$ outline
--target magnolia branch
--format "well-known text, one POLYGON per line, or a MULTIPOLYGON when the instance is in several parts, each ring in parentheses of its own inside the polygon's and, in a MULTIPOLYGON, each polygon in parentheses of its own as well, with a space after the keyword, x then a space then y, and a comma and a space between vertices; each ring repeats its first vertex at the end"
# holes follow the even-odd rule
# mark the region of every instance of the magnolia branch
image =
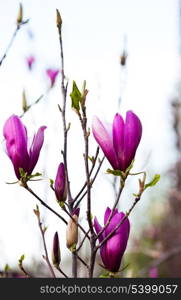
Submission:
POLYGON ((16 22, 16 28, 14 32, 6 49, 1 59, 0 60, 0 68, 7 55, 13 44, 18 32, 22 26, 23 25, 27 24, 29 20, 23 21, 23 8, 21 3, 19 6, 18 14, 16 22))
MULTIPOLYGON (((89 177, 91 177, 93 171, 96 164, 97 159, 98 157, 99 151, 99 147, 97 147, 95 156, 94 156, 91 169, 90 170, 89 177)), ((85 182, 83 186, 79 192, 74 199, 73 202, 75 202, 79 197, 87 186, 87 182, 85 182)))
POLYGON ((62 36, 62 20, 59 12, 57 9, 57 26, 58 30, 60 47, 61 67, 62 76, 61 77, 61 86, 63 98, 63 108, 61 109, 59 105, 59 109, 60 109, 62 116, 63 127, 64 137, 64 146, 63 155, 65 168, 67 180, 68 198, 69 203, 70 207, 70 212, 72 212, 72 198, 70 188, 70 184, 68 172, 67 159, 67 138, 68 128, 66 120, 66 103, 67 95, 68 81, 65 85, 65 80, 64 61, 63 43, 62 36))
POLYGON ((35 211, 34 209, 34 212, 36 216, 38 221, 38 225, 40 230, 43 242, 44 252, 45 250, 45 255, 43 255, 43 257, 45 260, 48 266, 50 271, 53 278, 56 278, 53 268, 51 265, 48 254, 45 238, 45 234, 46 228, 44 228, 42 227, 42 223, 40 219, 40 214, 38 206, 37 207, 35 211))
MULTIPOLYGON (((90 180, 90 188, 92 188, 94 182, 99 172, 104 161, 105 157, 104 157, 99 161, 99 165, 95 174, 93 178, 91 179, 90 180)), ((77 202, 75 207, 78 207, 83 198, 86 196, 87 192, 87 190, 86 190, 79 200, 77 202)))

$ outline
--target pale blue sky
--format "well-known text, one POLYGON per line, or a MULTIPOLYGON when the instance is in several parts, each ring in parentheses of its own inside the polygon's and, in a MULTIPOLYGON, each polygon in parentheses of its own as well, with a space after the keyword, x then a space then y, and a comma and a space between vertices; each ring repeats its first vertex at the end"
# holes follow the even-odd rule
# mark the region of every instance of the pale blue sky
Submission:
MULTIPOLYGON (((91 121, 92 115, 96 114, 103 117, 107 120, 111 121, 117 109, 117 100, 122 94, 122 103, 120 111, 124 115, 128 109, 134 110, 139 116, 143 124, 143 138, 137 155, 138 159, 137 168, 151 152, 151 159, 147 167, 151 167, 156 172, 165 171, 174 160, 173 153, 173 138, 171 134, 171 118, 168 105, 174 90, 179 70, 178 41, 178 0, 172 0, 90 0, 23 0, 25 18, 30 18, 29 25, 25 27, 19 33, 13 47, 10 51, 0 70, 0 88, 1 106, 0 123, 1 133, 4 121, 12 113, 21 114, 21 94, 24 86, 30 99, 34 100, 48 88, 44 70, 48 66, 60 66, 58 36, 55 24, 55 8, 59 9, 63 19, 63 33, 65 57, 65 70, 70 82, 74 79, 80 84, 86 78, 89 91, 88 102, 88 109, 91 121), (127 37, 128 57, 128 62, 126 70, 121 70, 119 63, 119 56, 123 48, 125 35, 127 37), (24 59, 30 53, 35 54, 37 61, 34 70, 31 74, 27 72, 24 59), (31 29, 34 34, 34 39, 30 40, 27 34, 27 29, 31 29)), ((0 267, 4 265, 3 257, 7 254, 10 264, 24 252, 30 252, 29 256, 35 254, 41 256, 38 252, 39 247, 36 236, 37 232, 34 216, 29 214, 36 204, 28 196, 29 202, 24 203, 28 195, 17 186, 9 187, 3 183, 15 179, 11 164, 2 149, 0 159, 1 169, 0 182, 4 205, 0 212, 1 243, 0 254, 0 267), (12 243, 20 245, 12 251, 12 243), (7 227, 7 210, 9 222, 12 226, 7 227), (18 200, 14 195, 20 190, 18 200), (17 233, 13 231, 17 226, 17 233), (30 250, 33 243, 34 250, 30 250), (33 226, 32 233, 29 227, 33 226), (6 241, 8 235, 10 240, 6 241)), ((57 144, 57 139, 52 137, 58 123, 54 122, 54 118, 59 116, 55 106, 62 99, 57 85, 49 95, 49 113, 45 112, 45 105, 41 105, 31 112, 23 119, 29 124, 36 119, 34 128, 45 123, 49 126, 46 134, 51 141, 51 149, 49 149, 52 159, 48 167, 51 177, 54 176, 56 167, 59 160, 57 144)), ((3 54, 14 29, 19 1, 5 0, 0 0, 0 56, 3 54)), ((76 149, 78 124, 72 111, 68 116, 75 124, 70 134, 73 152, 71 152, 71 172, 75 179, 74 190, 79 177, 75 176, 75 170, 80 170, 80 178, 83 173, 79 167, 79 160, 73 161, 72 156, 80 154, 80 148, 76 149)), ((50 228, 50 238, 55 227, 50 228)), ((39 165, 39 169, 43 161, 43 157, 39 165)), ((111 196, 111 192, 107 189, 107 193, 111 196)), ((98 205, 102 209, 102 203, 98 205)))

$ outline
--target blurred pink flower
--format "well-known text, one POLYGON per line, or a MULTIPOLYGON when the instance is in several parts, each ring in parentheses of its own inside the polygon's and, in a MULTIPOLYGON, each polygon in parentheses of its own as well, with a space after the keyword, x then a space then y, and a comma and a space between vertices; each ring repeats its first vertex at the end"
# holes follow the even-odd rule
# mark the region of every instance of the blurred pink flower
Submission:
POLYGON ((55 83, 56 78, 59 72, 59 70, 57 69, 50 69, 50 68, 46 70, 46 73, 49 78, 51 83, 51 87, 53 87, 55 83))
POLYGON ((149 278, 158 278, 158 271, 157 267, 152 267, 151 269, 150 267, 149 274, 149 278))
POLYGON ((26 60, 29 70, 32 70, 32 65, 33 65, 35 61, 35 57, 32 55, 31 55, 27 57, 26 60))

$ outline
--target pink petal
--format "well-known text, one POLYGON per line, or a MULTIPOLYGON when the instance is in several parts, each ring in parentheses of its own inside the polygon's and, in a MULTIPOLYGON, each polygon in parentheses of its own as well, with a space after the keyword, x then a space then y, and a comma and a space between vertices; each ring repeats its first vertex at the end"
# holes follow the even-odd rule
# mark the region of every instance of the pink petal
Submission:
POLYGON ((24 172, 28 172, 28 166, 29 158, 27 150, 27 134, 25 126, 23 124, 18 116, 14 115, 12 115, 5 123, 3 130, 3 133, 6 140, 6 147, 8 155, 12 161, 17 178, 20 179, 19 168, 23 168, 24 172))
POLYGON ((31 174, 38 160, 40 152, 41 149, 44 141, 44 131, 46 128, 46 126, 41 126, 43 127, 40 127, 37 133, 34 137, 29 153, 30 158, 29 165, 29 173, 31 174))
POLYGON ((105 127, 100 120, 96 117, 94 117, 92 127, 93 135, 97 142, 100 146, 106 157, 114 169, 117 169, 118 167, 118 163, 115 151, 113 145, 113 141, 105 127))
POLYGON ((141 139, 142 133, 142 127, 141 123, 139 119, 132 111, 128 111, 126 115, 125 127, 124 132, 125 130, 124 137, 124 156, 122 164, 123 164, 123 169, 126 170, 126 169, 131 163, 135 156, 136 151, 138 146, 141 139))
POLYGON ((123 155, 124 151, 124 122, 122 116, 118 114, 116 114, 114 118, 113 125, 113 141, 115 152, 116 152, 119 163, 119 169, 121 170, 123 169, 122 162, 123 155))
MULTIPOLYGON (((95 217, 94 220, 94 227, 96 231, 97 234, 99 234, 99 233, 102 229, 102 228, 97 219, 97 217, 95 217)), ((99 241, 101 242, 103 240, 104 236, 104 234, 102 234, 101 236, 100 234, 99 241)))

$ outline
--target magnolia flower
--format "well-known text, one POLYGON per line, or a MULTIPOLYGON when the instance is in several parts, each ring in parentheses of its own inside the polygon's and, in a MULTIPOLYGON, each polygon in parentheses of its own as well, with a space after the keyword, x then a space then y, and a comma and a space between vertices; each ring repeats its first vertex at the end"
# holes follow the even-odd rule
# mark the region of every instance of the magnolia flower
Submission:
MULTIPOLYGON (((103 262, 106 269, 112 272, 116 272, 119 270, 123 254, 124 254, 126 248, 130 230, 130 224, 128 218, 127 218, 107 241, 101 246, 100 250, 100 254, 103 262)), ((117 209, 115 209, 112 217, 109 224, 99 237, 99 242, 101 242, 115 229, 116 225, 118 225, 125 216, 126 215, 122 212, 119 213, 117 209)), ((98 222, 96 217, 95 216, 94 222, 94 226, 97 233, 98 234, 102 229, 101 225, 98 222)), ((106 224, 109 217, 111 213, 111 209, 108 207, 105 212, 104 219, 104 225, 106 224)))
POLYGON ((59 72, 59 70, 55 69, 48 69, 47 68, 46 73, 49 78, 51 83, 51 87, 53 87, 55 83, 56 78, 59 72))
POLYGON ((32 55, 30 55, 30 56, 26 58, 26 60, 29 70, 33 69, 32 68, 32 66, 35 61, 35 57, 32 55))
POLYGON ((128 111, 126 115, 125 123, 121 115, 117 113, 114 118, 112 125, 108 126, 104 124, 96 117, 94 117, 92 129, 93 129, 93 134, 97 142, 101 148, 114 170, 120 170, 124 172, 128 168, 135 156, 136 151, 138 146, 141 139, 142 131, 142 127, 141 123, 139 119, 132 111, 128 111))
POLYGON ((53 265, 56 267, 58 267, 60 263, 61 259, 60 249, 59 242, 58 232, 56 232, 54 236, 53 243, 52 258, 53 265))
POLYGON ((65 168, 63 163, 60 163, 59 167, 58 168, 56 177, 54 187, 56 197, 58 202, 62 202, 66 201, 67 195, 67 185, 66 181, 65 168))
POLYGON ((28 143, 27 130, 23 124, 18 116, 12 115, 5 123, 3 130, 3 132, 6 142, 6 147, 7 153, 13 164, 16 176, 19 180, 21 177, 20 168, 24 170, 28 175, 32 175, 31 174, 38 160, 40 153, 44 140, 44 131, 47 127, 45 126, 40 127, 37 133, 34 137, 32 143, 30 147, 28 147, 28 143))

